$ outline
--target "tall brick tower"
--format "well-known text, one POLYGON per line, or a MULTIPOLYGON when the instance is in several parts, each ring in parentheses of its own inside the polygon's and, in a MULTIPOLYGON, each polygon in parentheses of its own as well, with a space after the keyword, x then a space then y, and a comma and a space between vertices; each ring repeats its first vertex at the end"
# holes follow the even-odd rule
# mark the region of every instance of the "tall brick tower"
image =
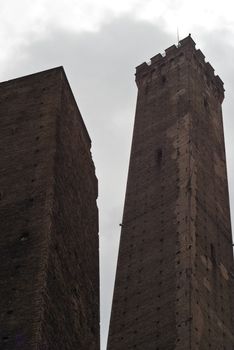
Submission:
POLYGON ((97 181, 90 152, 91 142, 62 67, 51 70, 9 81, 0 84, 0 262, 0 350, 7 350, 99 350, 99 273, 98 250, 98 213, 96 204, 97 192, 97 181))
POLYGON ((196 50, 194 40, 189 36, 179 42, 178 47, 174 46, 167 49, 164 56, 159 54, 151 59, 151 64, 142 63, 136 70, 136 81, 138 88, 138 96, 121 236, 108 343, 108 350, 136 349, 141 350, 209 350, 234 350, 234 316, 233 261, 232 240, 221 106, 224 96, 223 84, 210 64, 205 62, 204 56, 200 50, 196 50))

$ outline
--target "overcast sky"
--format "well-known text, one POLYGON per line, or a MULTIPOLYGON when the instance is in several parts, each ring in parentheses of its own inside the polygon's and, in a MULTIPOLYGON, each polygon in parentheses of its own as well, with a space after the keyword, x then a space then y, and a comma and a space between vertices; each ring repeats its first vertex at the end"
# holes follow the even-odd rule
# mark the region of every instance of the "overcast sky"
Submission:
POLYGON ((179 0, 58 0, 54 1, 44 0, 0 0, 0 77, 2 81, 57 66, 63 65, 92 140, 92 150, 99 182, 100 237, 101 259, 101 311, 102 333, 102 350, 105 348, 111 303, 120 229, 118 224, 121 222, 135 109, 137 90, 134 81, 135 67, 173 44, 177 42, 177 26, 181 39, 191 33, 194 40, 212 65, 225 83, 226 97, 223 107, 230 194, 233 216, 234 212, 234 145, 233 140, 234 82, 234 22, 232 1, 202 0, 193 1, 179 0))

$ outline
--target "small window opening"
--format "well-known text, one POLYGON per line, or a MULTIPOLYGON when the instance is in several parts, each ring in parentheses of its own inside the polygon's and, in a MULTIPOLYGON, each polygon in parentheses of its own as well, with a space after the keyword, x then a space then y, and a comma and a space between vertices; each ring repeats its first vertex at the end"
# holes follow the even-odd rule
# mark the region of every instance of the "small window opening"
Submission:
POLYGON ((27 232, 23 232, 20 237, 20 241, 24 241, 28 240, 29 236, 29 233, 27 232))
POLYGON ((166 79, 165 75, 162 75, 161 80, 164 85, 166 81, 166 79))
POLYGON ((160 147, 157 151, 157 163, 160 164, 162 160, 162 150, 160 147))

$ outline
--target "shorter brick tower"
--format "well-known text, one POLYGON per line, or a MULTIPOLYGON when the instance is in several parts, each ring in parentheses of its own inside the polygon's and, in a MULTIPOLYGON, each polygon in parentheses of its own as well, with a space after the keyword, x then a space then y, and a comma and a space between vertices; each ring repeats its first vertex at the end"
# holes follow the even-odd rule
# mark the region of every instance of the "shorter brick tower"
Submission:
POLYGON ((97 193, 97 181, 90 151, 91 142, 62 67, 9 81, 0 84, 0 257, 1 261, 0 272, 0 349, 7 350, 99 350, 99 269, 98 246, 98 212, 96 203, 97 193))
POLYGON ((234 322, 233 254, 224 141, 221 106, 224 95, 223 83, 210 64, 205 62, 202 52, 196 49, 194 41, 189 35, 178 44, 168 48, 163 56, 159 54, 153 57, 150 64, 143 63, 136 69, 136 81, 138 88, 138 96, 121 236, 108 343, 108 350, 234 350, 234 322))

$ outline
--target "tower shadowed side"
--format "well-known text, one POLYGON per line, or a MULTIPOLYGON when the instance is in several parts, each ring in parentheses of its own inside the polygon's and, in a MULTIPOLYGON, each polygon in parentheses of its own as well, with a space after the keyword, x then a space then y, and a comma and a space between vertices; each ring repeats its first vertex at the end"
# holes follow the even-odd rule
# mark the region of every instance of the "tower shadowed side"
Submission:
POLYGON ((99 269, 98 246, 98 212, 96 203, 97 193, 97 181, 90 151, 91 142, 62 67, 9 81, 0 84, 0 242, 0 348, 6 350, 21 349, 28 350, 83 349, 99 350, 99 269))

